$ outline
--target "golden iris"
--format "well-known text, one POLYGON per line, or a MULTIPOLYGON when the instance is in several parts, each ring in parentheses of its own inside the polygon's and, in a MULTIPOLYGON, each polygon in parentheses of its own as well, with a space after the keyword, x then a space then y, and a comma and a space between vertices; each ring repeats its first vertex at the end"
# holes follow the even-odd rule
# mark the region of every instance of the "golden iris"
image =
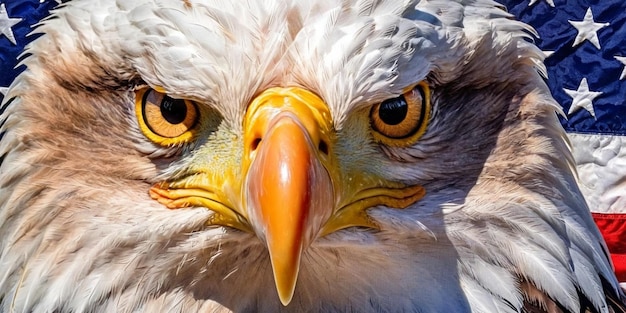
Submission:
POLYGON ((139 125, 144 135, 154 142, 161 145, 166 146, 187 142, 195 136, 193 131, 199 119, 199 112, 197 107, 194 102, 184 99, 176 99, 171 97, 164 93, 151 88, 144 88, 136 91, 136 113, 139 125))
POLYGON ((425 132, 429 121, 430 113, 430 90, 428 85, 424 82, 420 82, 408 91, 397 97, 386 100, 372 107, 370 114, 370 119, 374 137, 377 141, 390 146, 406 147, 415 143, 425 132))

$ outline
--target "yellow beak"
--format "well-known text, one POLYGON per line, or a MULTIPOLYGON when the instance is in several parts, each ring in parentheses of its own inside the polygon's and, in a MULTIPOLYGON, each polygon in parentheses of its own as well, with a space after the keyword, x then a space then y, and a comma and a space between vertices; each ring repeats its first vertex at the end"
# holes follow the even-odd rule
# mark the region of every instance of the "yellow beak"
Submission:
POLYGON ((244 141, 244 168, 248 168, 246 198, 248 215, 257 235, 265 241, 270 254, 277 290, 281 301, 285 306, 290 302, 294 292, 300 264, 300 257, 303 251, 318 234, 323 224, 332 215, 334 196, 332 180, 327 168, 332 159, 329 154, 330 139, 332 126, 326 106, 317 96, 305 90, 296 88, 274 88, 266 91, 253 101, 246 117, 244 126, 246 137, 244 141))

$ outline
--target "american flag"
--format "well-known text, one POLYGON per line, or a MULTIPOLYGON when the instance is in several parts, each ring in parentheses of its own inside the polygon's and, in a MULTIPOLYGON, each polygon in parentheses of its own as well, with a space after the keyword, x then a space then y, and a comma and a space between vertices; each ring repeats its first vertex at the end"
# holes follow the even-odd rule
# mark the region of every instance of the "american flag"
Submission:
MULTIPOLYGON (((570 137, 579 172, 581 188, 586 197, 595 219, 604 235, 612 255, 620 281, 626 282, 626 0, 498 0, 517 18, 533 26, 539 35, 535 43, 545 52, 548 75, 548 84, 556 100, 562 105, 564 114, 561 120, 570 137)), ((62 0, 0 0, 0 102, 14 77, 25 68, 16 65, 25 45, 37 37, 28 35, 36 24, 48 14, 62 0)))
POLYGON ((626 282, 626 0, 500 0, 516 18, 533 26, 539 35, 535 42, 546 55, 545 63, 548 73, 548 84, 555 99, 562 105, 565 116, 560 117, 571 141, 579 175, 581 189, 586 198, 595 220, 603 234, 610 250, 618 278, 622 282, 626 282))

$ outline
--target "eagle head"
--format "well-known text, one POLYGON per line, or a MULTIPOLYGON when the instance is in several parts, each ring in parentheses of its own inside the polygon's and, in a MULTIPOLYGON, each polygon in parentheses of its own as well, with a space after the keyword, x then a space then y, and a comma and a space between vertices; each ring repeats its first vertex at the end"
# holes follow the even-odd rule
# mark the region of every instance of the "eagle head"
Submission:
POLYGON ((326 1, 108 0, 71 0, 61 5, 34 30, 41 35, 28 46, 22 62, 28 68, 12 83, 3 106, 0 147, 0 310, 8 312, 144 312, 247 311, 514 312, 609 312, 610 307, 618 308, 621 294, 599 233, 576 184, 572 156, 557 117, 558 108, 543 81, 542 53, 532 43, 533 29, 517 21, 492 0, 332 0, 326 1))

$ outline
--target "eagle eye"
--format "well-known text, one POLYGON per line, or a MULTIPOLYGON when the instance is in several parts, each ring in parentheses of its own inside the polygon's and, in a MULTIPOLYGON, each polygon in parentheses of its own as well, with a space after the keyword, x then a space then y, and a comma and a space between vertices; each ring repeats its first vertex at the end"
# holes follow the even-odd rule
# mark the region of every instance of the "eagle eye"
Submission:
POLYGON ((139 124, 143 134, 155 143, 165 146, 186 142, 193 138, 193 130, 197 123, 199 116, 198 109, 193 101, 182 99, 176 99, 171 97, 164 93, 151 88, 144 88, 136 91, 136 113, 139 124))
POLYGON ((373 106, 370 112, 370 119, 374 137, 377 141, 390 146, 409 146, 416 142, 423 134, 426 130, 430 114, 430 90, 428 86, 425 82, 421 82, 401 95, 397 97, 385 100, 380 103, 373 106))

